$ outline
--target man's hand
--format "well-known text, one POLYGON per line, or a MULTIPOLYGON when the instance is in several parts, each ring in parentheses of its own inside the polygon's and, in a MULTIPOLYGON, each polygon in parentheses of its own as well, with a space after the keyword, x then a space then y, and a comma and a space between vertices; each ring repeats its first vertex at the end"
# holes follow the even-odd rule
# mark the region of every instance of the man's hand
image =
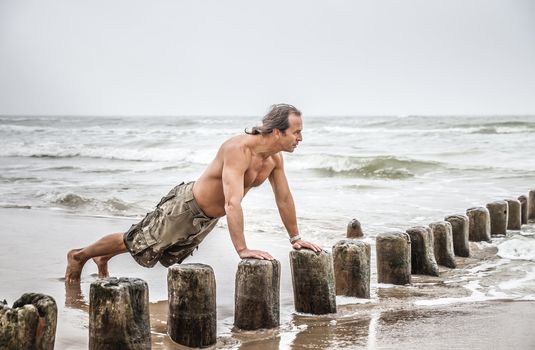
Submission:
POLYGON ((298 240, 292 244, 293 248, 298 250, 301 249, 309 249, 317 253, 321 252, 322 250, 320 246, 316 244, 302 240, 300 240, 302 239, 298 240))
POLYGON ((274 258, 267 252, 259 250, 254 250, 246 248, 238 252, 239 255, 241 259, 250 258, 258 259, 263 260, 273 260, 274 258))

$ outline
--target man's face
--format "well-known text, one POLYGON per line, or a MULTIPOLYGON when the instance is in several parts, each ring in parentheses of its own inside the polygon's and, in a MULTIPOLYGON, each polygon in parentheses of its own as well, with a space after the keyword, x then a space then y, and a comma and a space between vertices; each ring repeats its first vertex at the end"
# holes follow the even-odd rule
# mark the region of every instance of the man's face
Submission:
POLYGON ((302 135, 302 131, 303 127, 302 118, 292 113, 289 116, 289 128, 285 130, 284 134, 281 132, 279 140, 284 151, 289 152, 293 152, 298 145, 303 139, 302 135))

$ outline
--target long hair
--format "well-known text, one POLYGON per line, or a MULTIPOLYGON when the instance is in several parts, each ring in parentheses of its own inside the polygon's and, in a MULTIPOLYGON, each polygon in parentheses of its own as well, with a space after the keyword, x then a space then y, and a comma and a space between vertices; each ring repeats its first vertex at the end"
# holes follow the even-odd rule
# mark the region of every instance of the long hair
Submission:
POLYGON ((270 111, 265 115, 260 126, 255 126, 250 129, 252 130, 245 129, 245 134, 256 135, 266 135, 271 133, 274 129, 278 129, 284 134, 285 130, 289 128, 289 115, 292 113, 297 116, 301 116, 301 112, 295 107, 289 104, 275 104, 270 107, 270 111))

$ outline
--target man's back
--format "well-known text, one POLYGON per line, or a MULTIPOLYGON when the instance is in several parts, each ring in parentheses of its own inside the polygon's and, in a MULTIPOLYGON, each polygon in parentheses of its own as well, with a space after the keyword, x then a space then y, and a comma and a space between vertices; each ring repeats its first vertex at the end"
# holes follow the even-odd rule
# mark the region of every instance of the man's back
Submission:
POLYGON ((229 139, 222 144, 217 152, 216 156, 196 182, 193 189, 193 193, 202 210, 208 215, 214 217, 225 216, 225 197, 223 185, 223 172, 230 167, 233 168, 238 167, 245 170, 243 174, 243 185, 244 195, 253 187, 261 185, 269 176, 277 164, 281 162, 281 155, 278 153, 271 155, 264 156, 256 150, 261 148, 263 141, 261 135, 239 135, 229 139))

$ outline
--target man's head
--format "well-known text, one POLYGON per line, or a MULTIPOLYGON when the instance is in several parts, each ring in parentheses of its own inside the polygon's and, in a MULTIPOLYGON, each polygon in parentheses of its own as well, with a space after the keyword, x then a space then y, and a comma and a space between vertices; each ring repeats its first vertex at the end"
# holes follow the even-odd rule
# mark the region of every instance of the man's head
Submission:
POLYGON ((281 151, 293 152, 301 140, 302 142, 302 125, 301 112, 294 106, 287 104, 276 104, 271 106, 270 110, 262 120, 262 125, 253 127, 251 131, 244 130, 247 134, 273 137, 281 151))
POLYGON ((264 135, 271 134, 273 130, 277 129, 284 134, 286 130, 290 127, 290 115, 292 114, 298 117, 301 117, 301 112, 295 107, 291 105, 287 104, 275 104, 271 106, 270 111, 266 114, 262 120, 262 124, 259 126, 252 127, 251 131, 245 130, 246 134, 257 135, 264 135))

